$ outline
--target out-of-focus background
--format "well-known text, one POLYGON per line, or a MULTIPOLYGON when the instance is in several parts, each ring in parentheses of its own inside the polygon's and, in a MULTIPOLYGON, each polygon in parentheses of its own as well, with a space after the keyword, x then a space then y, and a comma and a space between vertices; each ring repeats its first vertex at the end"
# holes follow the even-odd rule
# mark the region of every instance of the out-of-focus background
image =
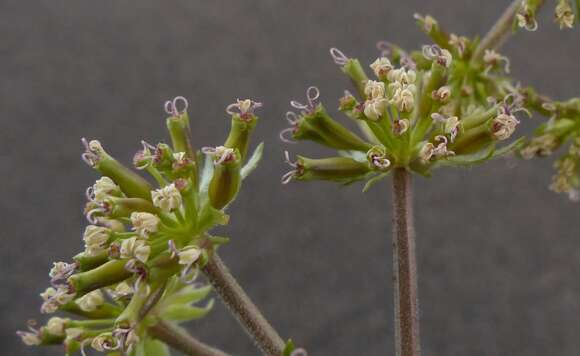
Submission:
MULTIPOLYGON (((345 188, 325 183, 281 185, 279 177, 288 169, 281 160, 284 149, 314 156, 327 154, 313 145, 287 146, 278 141, 278 132, 287 125, 283 117, 290 99, 303 99, 306 86, 319 85, 323 102, 331 109, 349 83, 332 62, 327 50, 333 45, 369 64, 378 56, 374 42, 385 39, 411 49, 429 41, 414 24, 413 12, 433 14, 449 31, 470 36, 485 33, 509 1, 422 1, 418 0, 330 1, 140 1, 4 0, 0 2, 0 355, 59 355, 61 350, 25 348, 14 334, 30 318, 38 318, 39 294, 47 285, 50 262, 66 259, 81 249, 83 191, 97 176, 80 159, 80 137, 98 138, 113 155, 128 163, 142 139, 153 142, 165 139, 163 101, 181 94, 189 99, 194 141, 199 146, 222 144, 230 124, 223 109, 238 97, 250 97, 265 103, 254 142, 265 141, 266 150, 263 164, 246 183, 238 200, 231 208, 231 223, 222 233, 231 236, 231 243, 222 249, 222 256, 244 287, 284 337, 292 337, 313 355, 393 355, 393 339, 390 228, 390 196, 388 180, 363 195, 359 183, 345 188)), ((579 206, 547 190, 552 171, 550 160, 518 161, 498 160, 473 170, 439 170, 431 180, 415 180, 423 351, 425 355, 577 355, 580 351, 580 233, 579 206)), ((560 31, 552 21, 553 3, 540 15, 540 29, 535 33, 521 32, 502 51, 511 58, 514 76, 558 99, 580 94, 580 31, 560 31)), ((219 302, 209 316, 187 326, 194 335, 235 355, 257 355, 257 350, 219 302)), ((523 125, 528 128, 541 119, 533 118, 523 125)))

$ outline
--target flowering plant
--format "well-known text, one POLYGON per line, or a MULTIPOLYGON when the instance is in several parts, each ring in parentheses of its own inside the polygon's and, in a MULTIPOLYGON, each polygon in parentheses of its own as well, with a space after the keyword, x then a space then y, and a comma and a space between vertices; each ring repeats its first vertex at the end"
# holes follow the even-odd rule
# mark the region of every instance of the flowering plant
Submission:
MULTIPOLYGON (((149 174, 148 180, 109 155, 98 140, 82 140, 85 150, 81 158, 102 175, 86 192, 85 214, 89 224, 83 232, 84 250, 72 258, 72 262, 56 262, 49 273, 51 286, 41 293, 41 313, 67 312, 73 317, 51 317, 43 327, 29 321, 29 330, 17 332, 26 345, 63 344, 67 356, 90 348, 113 355, 168 355, 170 347, 189 355, 223 356, 227 354, 188 335, 178 324, 204 317, 212 308, 213 300, 205 301, 213 289, 266 356, 305 356, 307 351, 283 340, 232 276, 217 252, 229 238, 213 235, 214 228, 228 223, 227 207, 235 200, 244 179, 257 167, 262 155, 262 143, 249 156, 250 138, 258 119, 254 112, 262 103, 239 99, 225 110, 231 117, 231 128, 224 145, 195 149, 190 138, 186 99, 179 97, 165 103, 171 145, 143 143, 133 160, 134 167, 149 174), (206 285, 197 280, 202 273, 210 284, 206 285)), ((290 101, 293 110, 285 114, 290 126, 279 133, 283 142, 312 141, 336 151, 330 158, 284 157, 292 169, 282 176, 282 182, 323 180, 347 184, 366 180, 363 192, 392 174, 393 200, 393 246, 396 356, 420 356, 417 273, 413 216, 411 174, 430 177, 436 168, 479 165, 498 157, 516 154, 525 159, 548 156, 567 144, 567 150, 555 163, 557 172, 550 187, 554 191, 568 194, 574 201, 580 199, 580 98, 554 101, 510 77, 510 60, 498 52, 502 43, 519 28, 534 32, 539 27, 535 17, 544 0, 515 0, 481 40, 447 32, 432 16, 414 15, 418 25, 434 42, 411 52, 385 41, 378 42, 379 57, 368 63, 369 77, 360 61, 333 47, 330 51, 333 60, 354 84, 353 93, 346 90, 338 102, 338 110, 359 127, 358 133, 339 123, 320 101, 320 91, 313 85, 306 90, 306 102, 290 101), (515 137, 524 113, 531 117, 533 112, 549 118, 529 137, 515 137)), ((580 0, 557 0, 554 19, 561 29, 573 27, 580 12, 580 0)))

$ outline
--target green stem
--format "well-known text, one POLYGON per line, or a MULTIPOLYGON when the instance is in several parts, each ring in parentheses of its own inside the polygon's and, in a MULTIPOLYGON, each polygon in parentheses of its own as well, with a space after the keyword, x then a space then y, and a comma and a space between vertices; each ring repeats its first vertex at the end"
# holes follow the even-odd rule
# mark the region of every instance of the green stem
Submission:
POLYGON ((160 320, 157 324, 149 328, 151 335, 170 346, 172 348, 190 356, 229 356, 222 351, 205 344, 189 335, 187 332, 180 327, 172 323, 162 320, 160 320))
POLYGON ((417 266, 415 252, 415 234, 413 221, 411 175, 403 168, 395 168, 393 172, 393 262, 395 336, 396 356, 420 356, 419 316, 418 312, 419 308, 417 280, 417 266))
POLYGON ((229 309, 264 354, 270 356, 282 356, 285 345, 283 340, 247 295, 231 274, 218 255, 215 252, 207 264, 203 267, 203 271, 206 275, 223 302, 229 309))
MULTIPOLYGON (((483 38, 476 49, 472 58, 472 62, 482 58, 486 49, 498 49, 507 39, 511 33, 514 17, 519 9, 522 0, 514 0, 483 38)), ((541 0, 538 5, 538 9, 545 2, 541 0)))

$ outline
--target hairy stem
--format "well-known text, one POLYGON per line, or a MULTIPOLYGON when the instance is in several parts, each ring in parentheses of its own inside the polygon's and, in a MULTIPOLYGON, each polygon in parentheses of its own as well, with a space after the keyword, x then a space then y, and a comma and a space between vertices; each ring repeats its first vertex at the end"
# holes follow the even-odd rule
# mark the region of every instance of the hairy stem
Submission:
POLYGON ((282 355, 285 345, 284 341, 266 319, 237 282, 216 252, 211 258, 203 270, 211 283, 222 300, 264 354, 270 356, 278 356, 282 355))
POLYGON ((172 323, 162 320, 148 330, 151 334, 151 335, 170 346, 172 348, 190 356, 228 356, 228 354, 203 343, 189 335, 187 332, 180 327, 172 323))
MULTIPOLYGON (((486 49, 498 49, 508 38, 512 31, 512 26, 514 18, 521 4, 522 0, 514 0, 504 12, 480 42, 473 55, 473 60, 477 60, 482 57, 486 49)), ((539 3, 538 8, 540 8, 544 1, 542 0, 539 3)))
POLYGON ((415 252, 415 234, 413 221, 411 175, 403 168, 395 168, 393 172, 393 263, 395 335, 396 356, 419 356, 421 353, 420 349, 419 318, 418 312, 419 308, 417 280, 417 266, 415 252))

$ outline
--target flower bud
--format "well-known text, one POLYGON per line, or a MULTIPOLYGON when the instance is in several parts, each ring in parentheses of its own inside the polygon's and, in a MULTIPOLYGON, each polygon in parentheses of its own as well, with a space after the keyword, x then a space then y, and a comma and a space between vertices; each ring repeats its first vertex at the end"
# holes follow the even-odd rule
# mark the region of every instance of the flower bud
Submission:
POLYGON ((196 171, 195 166, 195 162, 190 159, 186 156, 185 152, 175 152, 173 155, 174 160, 172 164, 172 176, 177 179, 184 179, 190 177, 193 179, 196 171))
POLYGON ((174 151, 181 152, 185 152, 188 158, 195 159, 194 152, 191 142, 190 131, 190 120, 187 112, 188 102, 184 97, 179 96, 170 101, 166 101, 165 106, 166 112, 170 115, 166 120, 166 125, 171 137, 173 147, 174 151), (184 107, 180 110, 177 105, 182 102, 184 107))
POLYGON ((505 56, 501 55, 493 50, 485 50, 483 58, 483 62, 485 63, 487 71, 497 68, 502 62, 504 65, 504 72, 509 74, 510 70, 510 63, 509 59, 505 56))
POLYGON ((398 110, 402 112, 412 112, 414 105, 414 92, 409 89, 397 89, 391 101, 393 103, 397 106, 398 110))
POLYGON ((365 94, 368 99, 372 99, 383 98, 385 95, 385 86, 383 82, 381 82, 369 80, 366 84, 364 90, 365 94))
POLYGON ((294 179, 302 181, 323 180, 328 180, 343 183, 347 183, 364 178, 371 170, 367 162, 361 162, 348 157, 336 157, 317 159, 312 159, 301 156, 297 156, 297 162, 291 162, 287 156, 287 161, 294 169, 287 173, 282 178, 283 185, 294 179))
POLYGON ((384 146, 377 146, 372 147, 367 153, 367 158, 372 169, 376 169, 382 171, 388 170, 391 166, 391 162, 388 157, 386 150, 384 146))
POLYGON ((143 263, 147 262, 148 259, 151 252, 151 249, 144 240, 141 240, 136 237, 132 237, 122 241, 120 249, 120 258, 124 259, 128 259, 135 258, 143 263))
POLYGON ((92 348, 99 352, 109 352, 110 350, 114 350, 119 348, 119 341, 113 337, 112 333, 109 332, 100 334, 92 339, 91 344, 92 348))
POLYGON ((182 265, 189 266, 196 262, 199 258, 201 256, 202 252, 198 247, 194 246, 188 246, 178 252, 179 264, 182 265))
POLYGON ((443 104, 448 102, 451 96, 451 88, 448 86, 443 86, 432 92, 432 96, 433 100, 435 100, 443 104))
POLYGON ((114 289, 111 293, 112 294, 114 299, 120 299, 130 295, 133 294, 134 290, 133 289, 127 282, 123 281, 123 282, 117 284, 114 289))
POLYGON ((155 190, 151 192, 152 200, 154 205, 164 211, 169 212, 179 208, 182 203, 182 197, 179 191, 175 186, 176 185, 172 183, 162 188, 155 190))
POLYGON ((530 159, 537 156, 540 157, 550 156, 553 152, 559 148, 562 142, 559 138, 554 135, 550 134, 545 134, 540 136, 532 138, 532 139, 525 147, 520 150, 520 155, 525 159, 530 159))
POLYGON ((370 144, 364 141, 358 136, 342 125, 330 117, 325 109, 322 105, 318 105, 315 111, 311 114, 306 115, 302 118, 322 140, 326 146, 340 150, 354 150, 366 152, 371 146, 370 144))
POLYGON ((428 142, 425 142, 419 151, 418 156, 420 160, 424 162, 428 162, 433 156, 435 151, 435 147, 432 143, 428 142))
POLYGON ((110 196, 121 196, 122 194, 121 189, 114 182, 111 178, 107 177, 102 177, 92 186, 92 191, 94 195, 94 201, 101 202, 110 196))
MULTIPOLYGON (((575 17, 573 10, 570 4, 569 0, 559 0, 557 5, 555 9, 555 18, 556 24, 557 22, 561 29, 566 28, 573 28, 575 17)), ((580 9, 577 10, 580 11, 580 9)))
POLYGON ((173 151, 169 145, 163 143, 159 143, 155 148, 153 155, 153 160, 152 162, 154 167, 161 172, 166 175, 171 175, 173 170, 174 155, 173 151))
POLYGON ((50 334, 58 336, 64 336, 65 334, 65 330, 68 319, 65 319, 57 317, 53 317, 48 320, 47 325, 47 329, 50 334))
POLYGON ((391 82, 396 82, 400 86, 404 86, 414 84, 416 80, 416 72, 410 69, 408 70, 404 68, 401 68, 390 71, 387 79, 391 82))
POLYGON ((410 125, 409 120, 407 119, 396 119, 398 120, 394 120, 392 129, 394 134, 397 136, 399 136, 405 133, 408 129, 410 125))
POLYGON ((463 36, 456 36, 458 35, 452 33, 450 36, 448 43, 451 47, 455 49, 455 50, 459 56, 460 57, 464 57, 463 56, 466 51, 469 44, 469 40, 467 37, 463 36))
POLYGON ((41 313, 53 313, 57 311, 61 306, 69 302, 75 297, 75 293, 70 293, 68 286, 58 286, 57 288, 49 287, 42 293, 40 295, 44 302, 41 307, 41 313))
POLYGON ((378 121, 383 115, 386 111, 388 103, 388 100, 384 98, 379 98, 375 99, 367 100, 364 104, 364 113, 367 118, 374 121, 378 121))
POLYGON ((520 7, 517 12, 514 19, 514 23, 520 28, 524 28, 529 31, 537 31, 538 25, 535 16, 538 7, 539 1, 531 1, 525 0, 521 2, 520 7))
POLYGON ((150 184, 141 176, 127 168, 105 152, 99 141, 95 140, 88 142, 84 139, 82 141, 85 146, 85 153, 81 156, 85 162, 96 169, 102 174, 112 179, 128 197, 139 197, 145 199, 149 199, 149 193, 151 189, 150 184))
POLYGON ((87 271, 97 267, 103 264, 108 261, 108 251, 104 250, 96 255, 92 255, 86 252, 82 252, 74 256, 73 258, 78 267, 79 271, 87 271))
POLYGON ((137 232, 140 236, 147 239, 149 235, 157 232, 160 220, 156 215, 150 213, 144 212, 135 212, 131 214, 130 219, 133 226, 133 230, 137 232))
POLYGON ((339 99, 339 110, 344 112, 352 110, 358 105, 358 103, 356 99, 350 92, 345 90, 345 92, 343 96, 339 99))
POLYGON ((513 133, 515 129, 519 122, 513 115, 504 114, 502 113, 492 120, 490 129, 493 137, 498 140, 505 140, 509 138, 513 133))
POLYGON ((68 278, 68 283, 77 294, 78 295, 83 295, 97 289, 118 283, 130 277, 133 274, 125 268, 126 260, 111 260, 91 270, 75 274, 68 278))
POLYGON ((52 281, 53 281, 61 279, 66 278, 72 274, 77 269, 78 265, 75 263, 70 264, 65 262, 55 262, 54 261, 53 266, 49 272, 49 278, 50 276, 52 281))
POLYGON ((368 78, 363 68, 360 63, 357 59, 349 58, 346 55, 336 48, 331 48, 330 51, 332 57, 335 63, 340 66, 342 71, 350 78, 358 93, 362 97, 364 97, 364 91, 365 85, 368 80, 368 78))
POLYGON ((134 212, 144 212, 155 213, 159 211, 153 205, 150 200, 146 200, 141 198, 125 198, 109 197, 101 204, 104 214, 111 218, 123 218, 128 217, 134 212))
POLYGON ((381 79, 382 80, 386 80, 387 78, 388 73, 392 70, 393 70, 393 66, 387 57, 380 57, 375 60, 370 66, 371 68, 374 72, 377 78, 381 79))
POLYGON ((206 152, 214 155, 214 171, 213 176, 210 182, 208 193, 211 205, 216 209, 220 210, 233 200, 239 191, 241 180, 240 169, 241 171, 241 161, 239 151, 221 146, 214 149, 213 153, 208 149, 206 152))
POLYGON ((448 134, 450 138, 450 142, 454 142, 456 137, 457 136, 459 132, 460 122, 458 118, 459 117, 453 116, 451 117, 445 118, 444 123, 444 131, 447 136, 448 134))
POLYGON ((80 307, 81 310, 88 312, 94 311, 95 310, 104 304, 104 297, 101 291, 97 289, 83 296, 76 300, 76 304, 80 307))
POLYGON ((236 149, 240 152, 241 160, 244 161, 247 154, 250 141, 250 137, 256 125, 258 118, 253 113, 254 108, 261 107, 261 103, 254 102, 248 99, 244 100, 238 100, 239 103, 230 105, 227 111, 232 115, 230 132, 224 146, 229 148, 236 149), (232 105, 239 109, 240 113, 231 112, 232 105))
POLYGON ((85 229, 85 231, 83 235, 83 239, 85 243, 85 249, 86 253, 90 256, 95 256, 106 250, 108 242, 111 236, 111 230, 107 228, 99 226, 93 225, 88 225, 85 229))
POLYGON ((451 65, 452 60, 452 56, 450 52, 446 49, 442 48, 437 45, 425 45, 422 49, 423 56, 427 59, 435 62, 441 66, 447 68, 451 65))
POLYGON ((42 344, 42 340, 40 334, 36 332, 20 331, 18 331, 17 334, 21 339, 21 340, 25 345, 30 346, 37 346, 42 344))

